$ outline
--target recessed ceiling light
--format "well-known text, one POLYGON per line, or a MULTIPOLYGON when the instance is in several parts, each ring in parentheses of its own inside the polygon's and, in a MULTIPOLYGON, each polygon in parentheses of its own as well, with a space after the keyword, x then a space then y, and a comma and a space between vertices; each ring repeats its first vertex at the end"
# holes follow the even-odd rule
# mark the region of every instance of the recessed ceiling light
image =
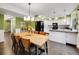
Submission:
POLYGON ((41 18, 43 16, 39 15, 38 17, 41 18))
POLYGON ((59 17, 55 17, 56 21, 58 18, 59 17))
POLYGON ((51 20, 51 18, 48 19, 51 20))
POLYGON ((41 18, 44 19, 44 17, 41 18))
POLYGON ((65 22, 66 22, 66 19, 62 20, 65 22))

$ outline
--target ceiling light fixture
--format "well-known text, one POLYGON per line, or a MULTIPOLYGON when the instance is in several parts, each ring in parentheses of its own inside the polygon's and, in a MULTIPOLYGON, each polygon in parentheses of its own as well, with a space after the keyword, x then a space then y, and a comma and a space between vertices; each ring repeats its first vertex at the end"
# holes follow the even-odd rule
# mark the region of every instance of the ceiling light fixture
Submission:
POLYGON ((64 9, 64 16, 68 15, 66 13, 66 9, 64 9))
POLYGON ((48 19, 51 20, 51 18, 48 19))
POLYGON ((58 18, 54 15, 56 14, 55 10, 53 11, 54 17, 54 19, 56 19, 58 18))
POLYGON ((35 18, 33 17, 32 16, 31 21, 34 21, 35 18))
POLYGON ((55 17, 56 21, 58 18, 59 17, 55 17))
POLYGON ((29 16, 27 18, 25 15, 24 20, 27 21, 25 20, 30 21, 31 21, 30 12, 30 7, 31 3, 28 3, 29 7, 29 16))
POLYGON ((29 16, 27 18, 28 21, 31 21, 30 12, 30 7, 31 3, 28 3, 29 7, 29 16))
POLYGON ((26 15, 25 17, 24 15, 24 21, 28 20, 27 19, 26 15))
POLYGON ((37 17, 42 18, 42 16, 40 15, 37 17))
POLYGON ((67 22, 66 17, 67 13, 66 15, 66 9, 64 9, 64 15, 65 13, 64 18, 64 20, 62 20, 66 23, 67 22))

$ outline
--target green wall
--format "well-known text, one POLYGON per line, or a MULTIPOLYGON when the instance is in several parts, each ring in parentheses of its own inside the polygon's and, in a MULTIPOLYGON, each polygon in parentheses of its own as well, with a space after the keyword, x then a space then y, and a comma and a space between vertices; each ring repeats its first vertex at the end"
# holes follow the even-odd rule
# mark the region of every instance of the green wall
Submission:
POLYGON ((4 19, 4 29, 7 33, 7 23, 4 19))
POLYGON ((29 23, 34 29, 35 27, 35 21, 24 21, 24 19, 22 18, 16 17, 16 26, 14 27, 19 28, 21 28, 21 22, 25 22, 25 27, 27 27, 29 23))
POLYGON ((4 20, 4 28, 5 32, 7 32, 11 30, 11 22, 8 20, 4 20))
POLYGON ((32 27, 35 28, 35 21, 32 21, 31 24, 32 27))
POLYGON ((21 28, 21 22, 24 22, 23 18, 16 17, 16 26, 14 27, 19 28, 21 28))
POLYGON ((27 24, 30 24, 34 29, 35 27, 35 21, 26 21, 26 25, 27 27, 28 25, 27 24))
POLYGON ((4 15, 2 14, 0 14, 0 29, 4 29, 4 15))

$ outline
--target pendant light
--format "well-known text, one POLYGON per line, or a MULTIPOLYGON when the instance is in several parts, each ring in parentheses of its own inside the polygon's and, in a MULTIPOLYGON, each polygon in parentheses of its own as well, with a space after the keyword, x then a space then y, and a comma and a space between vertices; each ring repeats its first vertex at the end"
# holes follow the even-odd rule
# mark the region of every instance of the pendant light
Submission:
POLYGON ((24 20, 25 21, 31 21, 30 12, 30 7, 31 3, 28 3, 29 9, 29 16, 27 18, 25 15, 24 20))
POLYGON ((66 17, 66 9, 64 9, 64 22, 68 23, 67 22, 66 17))
POLYGON ((27 21, 27 17, 25 15, 24 17, 24 21, 27 21))
POLYGON ((31 3, 28 3, 29 7, 29 17, 28 15, 27 20, 31 21, 30 12, 30 7, 31 3))
POLYGON ((34 21, 35 18, 33 17, 32 16, 31 21, 34 21))
POLYGON ((54 19, 57 20, 58 18, 56 16, 56 11, 54 9, 53 13, 54 15, 54 19))

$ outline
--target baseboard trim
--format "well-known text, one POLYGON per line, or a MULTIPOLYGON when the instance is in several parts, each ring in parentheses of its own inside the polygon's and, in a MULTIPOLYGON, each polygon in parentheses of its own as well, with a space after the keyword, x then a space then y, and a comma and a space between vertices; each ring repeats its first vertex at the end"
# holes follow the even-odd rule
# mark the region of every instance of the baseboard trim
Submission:
POLYGON ((68 43, 66 43, 66 45, 70 45, 76 47, 76 45, 68 43))

